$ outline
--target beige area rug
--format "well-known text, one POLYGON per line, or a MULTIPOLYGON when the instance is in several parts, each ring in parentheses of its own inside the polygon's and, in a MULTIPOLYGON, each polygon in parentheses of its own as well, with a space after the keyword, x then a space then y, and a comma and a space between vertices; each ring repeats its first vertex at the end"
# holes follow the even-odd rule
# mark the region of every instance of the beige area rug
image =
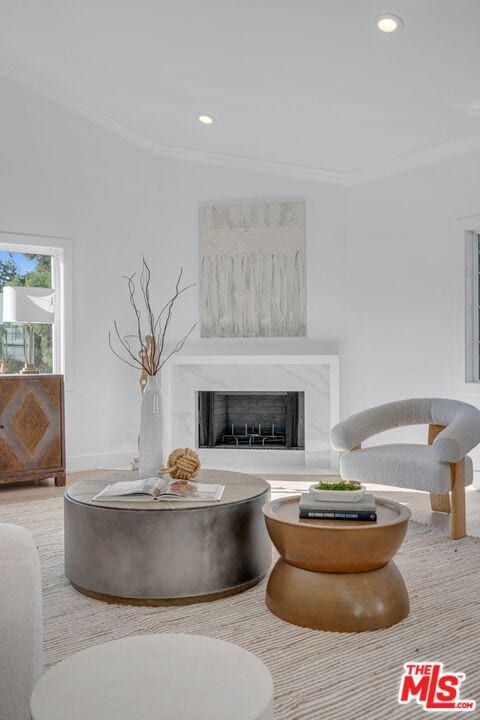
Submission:
MULTIPOLYGON (((101 642, 134 634, 186 632, 220 638, 237 644, 256 654, 272 672, 275 686, 275 720, 379 720, 395 718, 428 718, 429 714, 416 705, 398 706, 397 695, 403 663, 411 660, 442 661, 448 670, 467 673, 461 697, 480 701, 480 540, 470 537, 458 542, 451 541, 445 531, 412 523, 406 540, 397 557, 397 563, 408 585, 411 602, 411 615, 395 627, 375 632, 354 634, 317 632, 288 625, 269 613, 264 604, 265 582, 242 594, 215 602, 182 607, 144 608, 104 604, 79 594, 70 586, 63 573, 63 499, 56 499, 0 506, 0 521, 21 524, 33 533, 39 549, 43 570, 45 637, 45 662, 47 668, 79 650, 101 642)), ((480 717, 478 710, 471 713, 440 713, 440 717, 471 719, 480 717)))

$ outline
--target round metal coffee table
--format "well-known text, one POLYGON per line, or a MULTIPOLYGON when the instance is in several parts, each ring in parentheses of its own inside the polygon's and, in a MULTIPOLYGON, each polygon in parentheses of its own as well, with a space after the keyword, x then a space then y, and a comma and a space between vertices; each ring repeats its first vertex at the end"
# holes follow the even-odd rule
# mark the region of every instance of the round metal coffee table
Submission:
POLYGON ((376 498, 377 522, 369 522, 299 519, 299 495, 269 502, 263 509, 269 534, 281 557, 270 575, 266 595, 266 603, 271 612, 290 623, 315 629, 343 632, 373 630, 390 626, 405 618, 409 611, 408 593, 403 579, 392 559, 399 548, 406 534, 410 512, 406 507, 395 502, 376 498))
POLYGON ((92 501, 93 497, 110 482, 139 478, 134 472, 118 472, 102 479, 83 480, 67 488, 64 497, 65 523, 65 574, 77 590, 101 600, 134 604, 182 604, 212 600, 246 590, 261 580, 271 565, 272 550, 261 510, 263 505, 269 498, 270 486, 262 479, 245 474, 214 470, 203 470, 198 479, 204 483, 220 483, 226 486, 222 501, 206 503, 169 501, 145 502, 92 501))

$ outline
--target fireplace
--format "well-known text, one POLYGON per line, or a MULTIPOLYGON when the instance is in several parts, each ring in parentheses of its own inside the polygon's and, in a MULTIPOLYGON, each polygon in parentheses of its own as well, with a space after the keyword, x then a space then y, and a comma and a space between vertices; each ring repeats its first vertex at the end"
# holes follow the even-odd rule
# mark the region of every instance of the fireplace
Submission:
POLYGON ((213 391, 197 391, 198 448, 209 448, 263 450, 274 449, 305 450, 305 423, 304 392, 296 391, 275 392, 213 391))
POLYGON ((203 467, 224 469, 255 473, 279 473, 336 474, 338 467, 338 455, 331 448, 329 442, 329 430, 339 419, 338 407, 339 403, 338 382, 339 367, 338 356, 306 355, 179 355, 172 357, 163 370, 165 433, 165 448, 167 453, 176 448, 188 447, 197 449, 203 467), (244 412, 231 419, 232 409, 241 407, 241 399, 250 398, 256 400, 256 409, 266 404, 266 397, 273 401, 266 417, 244 412), (297 397, 297 432, 291 415, 285 409, 297 397), (217 403, 225 406, 219 415, 221 430, 212 423, 213 412, 217 403), (226 405, 220 396, 230 396, 229 408, 230 421, 226 405), (225 438, 222 446, 223 434, 237 437, 225 438), (274 437, 263 440, 267 434, 274 437), (275 406, 281 401, 282 408, 275 406))

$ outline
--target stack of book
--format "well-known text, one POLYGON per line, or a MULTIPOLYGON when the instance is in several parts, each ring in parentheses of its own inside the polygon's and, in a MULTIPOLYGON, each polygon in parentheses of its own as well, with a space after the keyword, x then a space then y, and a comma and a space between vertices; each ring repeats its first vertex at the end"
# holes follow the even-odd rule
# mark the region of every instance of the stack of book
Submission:
MULTIPOLYGON (((299 507, 299 515, 301 519, 321 519, 365 521, 376 521, 377 517, 375 500, 372 494, 365 493, 361 499, 357 502, 335 501, 322 501, 316 500, 310 493, 306 493, 301 496, 299 507)), ((348 495, 347 491, 344 495, 348 495)))

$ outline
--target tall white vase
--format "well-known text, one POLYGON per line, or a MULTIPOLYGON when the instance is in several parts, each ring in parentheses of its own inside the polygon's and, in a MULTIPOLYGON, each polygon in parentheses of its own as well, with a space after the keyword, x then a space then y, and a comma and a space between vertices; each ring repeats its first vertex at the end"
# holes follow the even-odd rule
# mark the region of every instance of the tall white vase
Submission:
POLYGON ((163 465, 163 425, 160 383, 160 376, 148 376, 147 382, 143 392, 141 407, 141 415, 139 445, 139 476, 143 478, 155 476, 163 465))

